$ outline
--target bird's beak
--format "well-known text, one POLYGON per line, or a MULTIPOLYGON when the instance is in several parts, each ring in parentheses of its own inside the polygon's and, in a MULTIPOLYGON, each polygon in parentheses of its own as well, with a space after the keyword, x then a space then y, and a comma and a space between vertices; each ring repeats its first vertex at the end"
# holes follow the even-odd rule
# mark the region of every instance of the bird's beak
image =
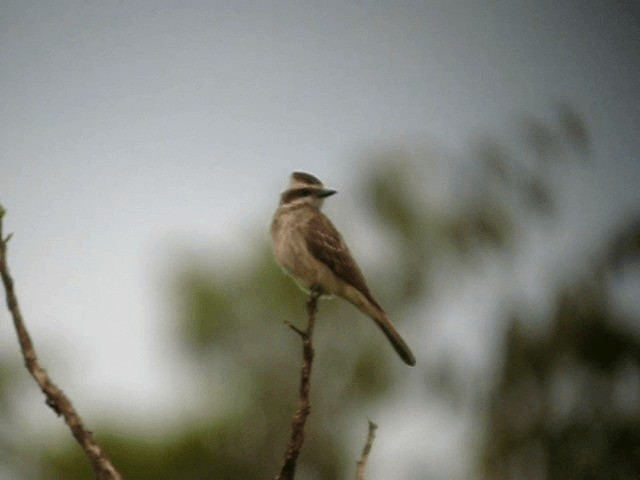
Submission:
POLYGON ((328 189, 322 189, 318 191, 317 190, 316 196, 320 198, 325 198, 334 194, 338 192, 336 190, 328 189))

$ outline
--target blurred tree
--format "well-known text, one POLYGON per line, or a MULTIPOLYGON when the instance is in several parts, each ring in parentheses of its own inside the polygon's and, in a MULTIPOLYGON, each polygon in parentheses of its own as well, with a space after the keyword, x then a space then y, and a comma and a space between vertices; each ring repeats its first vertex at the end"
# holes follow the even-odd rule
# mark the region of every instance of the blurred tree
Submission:
POLYGON ((628 479, 640 477, 640 340, 637 329, 640 322, 637 313, 631 318, 617 310, 610 291, 612 276, 623 265, 640 264, 640 218, 623 228, 593 260, 595 267, 589 276, 558 293, 555 310, 546 329, 534 333, 522 326, 537 323, 517 313, 511 318, 505 339, 505 352, 497 382, 491 401, 488 422, 488 437, 485 449, 485 466, 488 479, 628 479))
MULTIPOLYGON (((507 315, 503 356, 496 374, 497 378, 489 400, 486 441, 483 451, 484 477, 494 479, 623 479, 640 478, 640 338, 638 330, 640 315, 639 311, 621 311, 614 297, 620 282, 635 282, 637 295, 637 273, 640 266, 640 217, 630 219, 617 231, 613 231, 603 247, 590 258, 582 259, 588 273, 559 289, 549 317, 543 322, 535 318, 539 312, 514 311, 507 315), (635 271, 636 278, 623 277, 621 273, 635 271)), ((524 131, 537 159, 547 161, 553 152, 563 148, 563 139, 581 155, 588 151, 590 142, 587 130, 579 115, 567 105, 559 105, 559 124, 554 130, 528 118, 524 131)), ((548 193, 531 195, 530 199, 541 198, 545 213, 552 213, 553 198, 547 186, 535 190, 548 193)), ((523 195, 533 189, 521 188, 523 195)))

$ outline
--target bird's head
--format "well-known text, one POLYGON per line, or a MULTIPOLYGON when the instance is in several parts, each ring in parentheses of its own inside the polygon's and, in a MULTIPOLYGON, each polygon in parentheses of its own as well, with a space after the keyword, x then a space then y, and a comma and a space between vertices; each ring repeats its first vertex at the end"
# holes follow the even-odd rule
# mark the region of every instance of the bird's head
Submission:
POLYGON ((280 205, 295 205, 306 204, 320 209, 325 198, 338 192, 334 190, 325 188, 322 182, 317 178, 310 174, 302 172, 293 172, 290 177, 290 181, 288 189, 281 194, 280 201, 280 205))

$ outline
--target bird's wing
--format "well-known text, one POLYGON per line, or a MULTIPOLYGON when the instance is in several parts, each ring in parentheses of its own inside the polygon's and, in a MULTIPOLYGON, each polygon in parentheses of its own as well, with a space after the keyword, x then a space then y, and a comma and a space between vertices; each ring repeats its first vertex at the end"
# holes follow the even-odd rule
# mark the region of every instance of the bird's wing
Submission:
POLYGON ((309 223, 306 232, 306 242, 311 254, 318 260, 328 266, 337 277, 356 288, 358 290, 377 307, 382 309, 372 296, 366 284, 364 277, 341 236, 335 227, 327 217, 321 214, 313 216, 309 223))

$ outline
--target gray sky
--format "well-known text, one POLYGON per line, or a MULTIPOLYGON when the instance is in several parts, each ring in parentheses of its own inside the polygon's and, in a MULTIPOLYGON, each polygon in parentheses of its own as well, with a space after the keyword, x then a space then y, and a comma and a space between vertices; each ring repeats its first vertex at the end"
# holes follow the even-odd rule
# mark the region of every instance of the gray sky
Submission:
MULTIPOLYGON (((549 118, 555 100, 567 100, 583 114, 593 135, 594 156, 586 181, 595 181, 580 226, 584 231, 640 203, 638 162, 640 113, 640 20, 624 1, 366 2, 348 5, 329 2, 172 2, 38 2, 0 1, 0 201, 9 211, 4 227, 15 234, 10 247, 10 262, 28 325, 46 364, 55 362, 54 377, 80 406, 92 404, 107 418, 117 410, 123 423, 150 423, 156 413, 177 404, 172 392, 182 373, 166 354, 169 343, 157 319, 168 317, 160 293, 172 248, 179 245, 218 256, 242 257, 246 234, 255 235, 255 225, 267 227, 277 196, 292 169, 309 170, 340 190, 347 188, 364 165, 359 154, 372 145, 393 145, 418 139, 463 159, 469 142, 478 133, 512 136, 512 121, 522 112, 549 118), (113 359, 112 345, 119 345, 119 358, 113 359)), ((0 340, 4 356, 17 356, 17 347, 7 313, 0 311, 0 340)), ((436 464, 460 446, 455 438, 447 443, 427 455, 436 464)), ((379 479, 393 446, 380 439, 379 479)), ((425 412, 425 422, 439 423, 439 415, 425 412)), ((448 471, 464 476, 464 467, 453 464, 448 471)))

